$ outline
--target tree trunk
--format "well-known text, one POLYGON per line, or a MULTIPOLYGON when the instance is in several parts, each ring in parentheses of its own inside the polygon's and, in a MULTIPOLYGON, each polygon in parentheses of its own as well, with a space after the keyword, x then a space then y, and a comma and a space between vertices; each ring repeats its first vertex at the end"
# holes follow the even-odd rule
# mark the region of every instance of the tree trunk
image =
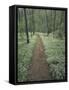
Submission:
POLYGON ((27 43, 29 43, 29 36, 28 29, 27 18, 26 13, 26 9, 24 9, 24 13, 25 19, 25 26, 27 39, 27 43))
POLYGON ((48 24, 48 19, 47 12, 46 10, 46 15, 47 27, 47 37, 49 35, 49 31, 48 24))
POLYGON ((54 12, 54 23, 53 28, 54 26, 53 32, 53 36, 54 38, 54 34, 56 27, 56 9, 54 12))
POLYGON ((33 31, 32 29, 33 32, 33 36, 35 32, 35 26, 34 15, 34 11, 32 9, 32 25, 33 23, 32 27, 33 25, 33 31))

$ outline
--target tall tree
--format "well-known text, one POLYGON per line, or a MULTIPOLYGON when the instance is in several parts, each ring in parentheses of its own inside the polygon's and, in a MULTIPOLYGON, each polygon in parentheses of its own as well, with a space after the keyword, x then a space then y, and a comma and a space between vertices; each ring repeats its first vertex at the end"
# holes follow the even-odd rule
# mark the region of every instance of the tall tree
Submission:
POLYGON ((54 10, 54 19, 53 30, 53 35, 54 37, 54 33, 56 29, 56 10, 54 10))
POLYGON ((25 21, 25 26, 27 39, 27 43, 29 43, 29 36, 28 27, 27 20, 26 9, 24 7, 24 11, 25 21))
POLYGON ((49 31, 48 24, 49 23, 48 20, 47 9, 46 11, 46 16, 47 28, 47 35, 49 35, 49 31))
POLYGON ((64 12, 62 10, 60 13, 60 21, 59 25, 60 23, 59 28, 59 37, 62 38, 63 38, 65 28, 64 30, 65 26, 64 21, 64 12))
POLYGON ((53 30, 52 26, 53 28, 53 23, 52 16, 53 14, 51 9, 51 33, 53 30))
POLYGON ((32 21, 33 27, 32 25, 33 29, 32 27, 33 31, 32 29, 33 32, 33 36, 35 32, 35 25, 34 14, 34 10, 32 8, 32 21))

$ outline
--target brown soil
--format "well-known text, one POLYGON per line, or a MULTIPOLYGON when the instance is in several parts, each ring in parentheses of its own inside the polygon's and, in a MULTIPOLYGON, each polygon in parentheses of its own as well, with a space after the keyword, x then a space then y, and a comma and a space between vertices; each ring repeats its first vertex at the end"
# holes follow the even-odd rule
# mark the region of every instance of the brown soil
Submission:
POLYGON ((46 57, 44 52, 44 48, 42 40, 40 36, 38 36, 37 39, 36 46, 35 46, 32 58, 32 63, 30 65, 28 72, 28 80, 31 81, 36 81, 45 80, 49 80, 49 75, 48 68, 48 64, 46 60, 46 57))

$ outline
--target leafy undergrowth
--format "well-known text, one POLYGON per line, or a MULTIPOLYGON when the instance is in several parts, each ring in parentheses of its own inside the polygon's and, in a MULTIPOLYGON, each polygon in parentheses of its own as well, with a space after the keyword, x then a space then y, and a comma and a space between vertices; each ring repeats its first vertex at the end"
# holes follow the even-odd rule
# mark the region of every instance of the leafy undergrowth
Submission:
MULTIPOLYGON (((32 38, 30 36, 31 40, 30 38, 30 42, 31 43, 27 44, 26 39, 24 41, 22 37, 21 38, 19 34, 18 36, 18 82, 27 81, 27 73, 28 67, 31 62, 32 52, 35 45, 36 38, 35 34, 32 38)), ((24 37, 25 37, 25 36, 24 35, 24 37)))
POLYGON ((41 35, 44 45, 45 49, 45 53, 47 57, 47 60, 49 65, 49 69, 52 81, 53 80, 64 80, 65 78, 65 40, 62 40, 53 38, 50 36, 46 37, 48 36, 44 36, 43 34, 41 35))

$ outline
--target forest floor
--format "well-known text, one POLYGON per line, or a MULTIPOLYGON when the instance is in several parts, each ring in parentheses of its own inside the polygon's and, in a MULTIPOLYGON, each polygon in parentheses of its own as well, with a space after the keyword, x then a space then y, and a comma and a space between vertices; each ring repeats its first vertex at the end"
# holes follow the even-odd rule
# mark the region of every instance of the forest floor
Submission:
POLYGON ((28 74, 28 80, 31 81, 36 81, 45 80, 49 80, 50 79, 49 72, 48 64, 46 59, 46 55, 45 55, 43 43, 41 38, 38 34, 36 44, 34 49, 32 57, 32 61, 29 67, 28 74))

